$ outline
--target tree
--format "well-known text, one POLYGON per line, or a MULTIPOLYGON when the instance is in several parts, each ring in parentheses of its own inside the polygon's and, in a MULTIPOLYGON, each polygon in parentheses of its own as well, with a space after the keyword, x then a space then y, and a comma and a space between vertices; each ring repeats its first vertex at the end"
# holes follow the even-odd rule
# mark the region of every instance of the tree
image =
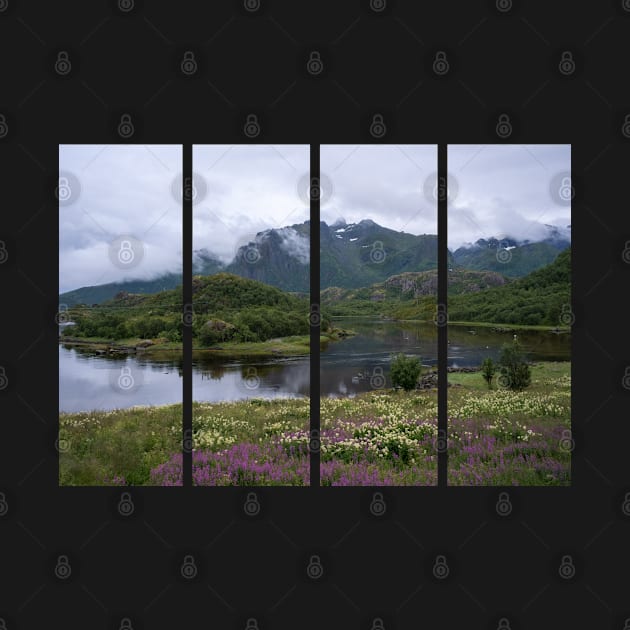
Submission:
POLYGON ((421 371, 421 366, 419 358, 405 355, 400 353, 392 359, 390 372, 393 385, 402 387, 406 391, 412 390, 416 385, 419 376, 421 371))
POLYGON ((492 380, 496 371, 496 366, 490 357, 486 357, 483 361, 481 365, 482 375, 488 386, 488 390, 492 388, 492 380))
POLYGON ((510 389, 516 391, 525 389, 531 384, 531 370, 524 357, 520 344, 515 337, 512 343, 507 343, 502 346, 501 353, 499 361, 501 374, 501 380, 504 385, 510 389))

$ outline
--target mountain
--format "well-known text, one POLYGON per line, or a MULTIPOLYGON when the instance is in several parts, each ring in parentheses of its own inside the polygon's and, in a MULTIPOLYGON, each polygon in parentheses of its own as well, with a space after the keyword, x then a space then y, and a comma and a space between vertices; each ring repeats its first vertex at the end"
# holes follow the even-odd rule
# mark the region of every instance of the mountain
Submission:
MULTIPOLYGON (((383 282, 376 283, 368 287, 348 289, 337 287, 330 287, 321 291, 321 304, 333 315, 358 315, 362 314, 385 315, 402 319, 430 319, 434 313, 437 291, 437 269, 420 272, 406 272, 392 276, 383 282)), ((481 291, 489 288, 502 286, 510 281, 496 272, 457 270, 448 273, 448 284, 449 296, 481 291)))
MULTIPOLYGON (((342 220, 330 225, 320 221, 320 285, 322 289, 333 287, 355 289, 381 283, 394 276, 435 270, 437 266, 437 235, 416 235, 390 229, 367 219, 349 224, 342 220)), ((274 286, 285 291, 308 293, 310 286, 310 221, 303 223, 261 231, 250 241, 239 248, 233 260, 227 263, 206 249, 195 250, 193 258, 193 273, 206 276, 226 272, 274 286)), ((521 277, 555 260, 560 251, 570 245, 570 228, 547 227, 544 238, 536 242, 511 238, 500 240, 494 238, 480 239, 475 243, 448 253, 449 267, 459 272, 466 270, 493 272, 509 278, 521 277)), ((120 292, 148 294, 177 287, 181 282, 181 274, 167 274, 150 282, 140 280, 85 287, 60 295, 59 302, 67 305, 100 303, 113 297, 120 292)))
POLYGON ((527 239, 521 240, 510 237, 499 239, 493 237, 486 239, 480 239, 471 245, 460 247, 453 252, 454 265, 458 267, 473 270, 485 270, 494 271, 513 278, 522 277, 541 267, 549 264, 554 261, 560 252, 570 246, 570 226, 562 228, 545 224, 546 231, 543 239, 533 242, 527 239))
POLYGON ((392 276, 405 271, 423 271, 437 268, 437 235, 415 235, 383 227, 370 220, 363 220, 358 223, 347 224, 343 220, 330 226, 324 222, 320 222, 320 288, 334 287, 357 288, 384 281, 392 276))
POLYGON ((79 304, 99 304, 112 299, 119 293, 144 294, 152 294, 167 290, 174 289, 183 283, 181 274, 166 274, 153 280, 133 280, 79 288, 59 295, 59 303, 69 307, 79 304))
POLYGON ((225 271, 246 278, 259 281, 286 291, 309 292, 310 286, 310 221, 277 229, 271 229, 258 233, 255 238, 246 245, 240 247, 232 262, 226 266, 225 271))

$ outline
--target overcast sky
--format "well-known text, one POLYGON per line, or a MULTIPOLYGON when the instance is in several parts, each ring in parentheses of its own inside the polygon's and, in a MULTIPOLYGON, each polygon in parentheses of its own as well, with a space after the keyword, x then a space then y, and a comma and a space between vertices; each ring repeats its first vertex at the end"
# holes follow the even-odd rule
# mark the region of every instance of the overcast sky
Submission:
POLYGON ((565 183, 570 185, 571 159, 570 145, 448 145, 448 172, 455 181, 453 199, 449 199, 448 240, 451 249, 466 243, 472 243, 482 237, 495 236, 499 238, 511 237, 534 240, 544 235, 544 223, 565 228, 571 223, 570 201, 564 202, 558 191, 564 175, 569 175, 569 180, 565 183))
MULTIPOLYGON (((60 176, 68 176, 72 195, 60 201, 60 293, 83 286, 139 278, 153 278, 167 272, 181 271, 181 209, 180 188, 181 150, 180 146, 104 145, 64 145, 60 147, 60 176), (142 242, 142 262, 129 268, 111 263, 111 243, 128 234, 142 242)), ((195 250, 205 248, 227 262, 260 231, 300 223, 308 219, 309 145, 213 145, 194 147, 195 190, 193 236, 195 250)), ((450 249, 489 236, 537 239, 542 236, 544 223, 565 227, 570 224, 570 206, 557 196, 559 177, 570 172, 570 145, 450 145, 448 157, 450 184, 448 237, 450 249)), ((320 217, 330 224, 342 218, 349 223, 369 218, 384 226, 414 234, 437 233, 437 203, 434 196, 437 149, 435 145, 321 145, 322 196, 320 217)), ((302 242, 291 243, 303 252, 302 242)))
POLYGON ((414 234, 437 234, 437 202, 432 196, 437 164, 437 147, 433 145, 322 145, 320 152, 320 166, 324 194, 329 180, 331 190, 329 198, 321 200, 321 219, 330 224, 341 218, 348 223, 355 223, 363 219, 370 219, 386 227, 414 234), (430 189, 428 196, 425 189, 430 189))
POLYGON ((153 278, 168 271, 181 271, 181 256, 182 224, 181 203, 172 192, 172 184, 181 172, 181 147, 177 145, 166 146, 118 145, 61 145, 59 151, 60 178, 66 176, 71 192, 69 197, 60 196, 59 210, 60 266, 59 277, 60 293, 85 286, 137 278, 153 278), (135 259, 139 264, 123 268, 112 263, 110 244, 126 234, 142 242, 143 252, 135 259))
POLYGON ((232 260, 239 247, 253 241, 257 233, 270 228, 279 228, 309 220, 310 208, 308 193, 310 150, 309 145, 198 145, 193 148, 193 169, 197 179, 197 195, 193 207, 193 243, 196 250, 205 249, 227 262, 232 260))

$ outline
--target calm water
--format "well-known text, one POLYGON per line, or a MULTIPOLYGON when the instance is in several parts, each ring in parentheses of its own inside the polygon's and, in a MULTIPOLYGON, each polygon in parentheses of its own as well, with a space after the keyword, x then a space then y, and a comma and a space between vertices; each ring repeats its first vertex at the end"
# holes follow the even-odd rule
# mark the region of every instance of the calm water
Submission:
MULTIPOLYGON (((182 401, 182 359, 175 354, 160 358, 136 356, 111 358, 67 346, 59 345, 59 378, 60 410, 66 412, 121 408, 137 405, 155 405, 177 403, 182 401)), ((320 390, 322 396, 344 396, 381 387, 390 387, 389 367, 392 353, 402 352, 420 357, 424 366, 435 366, 437 361, 437 329, 433 324, 383 321, 370 319, 345 318, 337 321, 337 325, 357 331, 357 335, 338 342, 331 343, 321 349, 320 390)), ((255 358, 230 359, 199 352, 193 356, 193 396, 196 401, 234 400, 252 397, 292 397, 309 395, 309 357, 255 358)), ((487 329, 449 326, 448 366, 461 367, 479 365, 485 356, 498 358, 501 344, 512 339, 512 333, 497 333, 487 329)), ((570 335, 519 331, 518 337, 531 360, 570 360, 570 335)))
MULTIPOLYGON (((119 359, 96 355, 92 352, 59 345, 59 411, 73 412, 97 409, 104 410, 141 405, 158 405, 182 402, 182 355, 169 355, 165 358, 145 357, 130 355, 119 359)), ((249 360, 233 360, 206 356, 202 353, 196 353, 193 364, 193 395, 195 401, 210 401, 233 400, 251 397, 280 397, 307 396, 309 392, 309 357, 262 360, 258 358, 249 360)))
MULTIPOLYGON (((328 345, 321 353, 320 390, 322 396, 344 396, 391 385, 389 369, 392 354, 398 352, 418 356, 424 366, 437 366, 437 328, 431 323, 394 322, 370 319, 344 318, 336 321, 336 325, 357 331, 358 335, 328 345)), ((486 355, 498 360, 501 344, 512 340, 514 333, 497 333, 489 329, 452 326, 448 327, 448 365, 454 367, 478 366, 486 355)), ((530 360, 570 360, 570 335, 533 331, 524 332, 518 331, 518 338, 530 360)))

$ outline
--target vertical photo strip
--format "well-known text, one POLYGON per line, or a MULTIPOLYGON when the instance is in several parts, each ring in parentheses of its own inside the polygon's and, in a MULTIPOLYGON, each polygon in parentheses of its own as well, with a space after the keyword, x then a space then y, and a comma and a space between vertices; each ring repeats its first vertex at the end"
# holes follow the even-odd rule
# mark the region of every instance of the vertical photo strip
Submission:
POLYGON ((194 486, 307 486, 311 480, 308 446, 310 419, 310 145, 197 145, 193 147, 193 432, 192 474, 194 486))
POLYGON ((182 427, 182 199, 181 187, 182 151, 179 145, 158 146, 118 145, 60 145, 59 150, 59 180, 57 190, 59 210, 59 428, 59 483, 63 486, 145 486, 182 485, 181 465, 173 465, 173 458, 181 459, 182 427))
POLYGON ((571 327, 574 318, 571 306, 571 145, 449 145, 448 150, 448 465, 448 484, 456 486, 565 486, 571 483, 571 327))
POLYGON ((437 328, 434 322, 437 292, 437 145, 321 145, 320 280, 322 325, 321 332, 320 392, 321 446, 320 482, 324 486, 430 486, 437 485, 437 328))

